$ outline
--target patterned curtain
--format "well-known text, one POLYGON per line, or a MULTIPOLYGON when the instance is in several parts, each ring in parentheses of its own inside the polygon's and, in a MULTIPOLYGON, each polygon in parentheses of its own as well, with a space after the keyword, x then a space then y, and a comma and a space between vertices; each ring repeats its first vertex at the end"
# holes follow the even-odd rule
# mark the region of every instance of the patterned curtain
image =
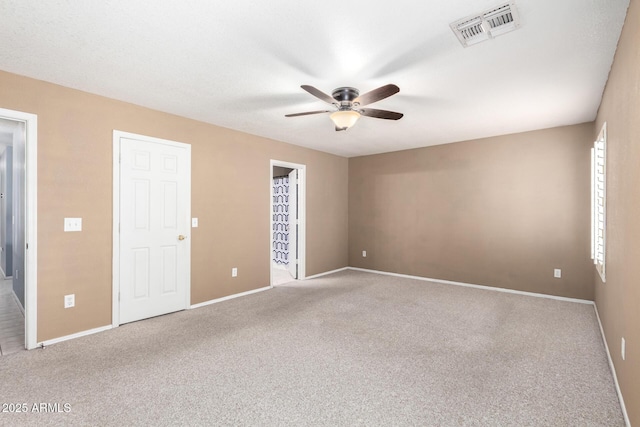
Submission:
POLYGON ((284 177, 274 178, 273 187, 273 240, 272 244, 273 254, 273 261, 278 264, 288 265, 289 253, 289 204, 289 177, 284 177))

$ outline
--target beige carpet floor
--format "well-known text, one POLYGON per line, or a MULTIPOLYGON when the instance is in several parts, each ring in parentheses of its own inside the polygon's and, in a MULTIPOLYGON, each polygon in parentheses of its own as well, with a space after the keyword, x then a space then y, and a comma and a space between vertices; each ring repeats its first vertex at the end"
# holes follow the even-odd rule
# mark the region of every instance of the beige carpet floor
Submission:
POLYGON ((141 321, 98 334, 53 345, 45 349, 13 354, 0 358, 0 396, 3 404, 25 404, 26 413, 0 413, 0 425, 59 425, 128 426, 140 425, 377 426, 624 426, 624 422, 593 307, 589 305, 418 281, 355 271, 345 271, 320 278, 281 286, 267 291, 192 310, 141 321), (40 403, 50 404, 46 413, 32 411, 40 403))

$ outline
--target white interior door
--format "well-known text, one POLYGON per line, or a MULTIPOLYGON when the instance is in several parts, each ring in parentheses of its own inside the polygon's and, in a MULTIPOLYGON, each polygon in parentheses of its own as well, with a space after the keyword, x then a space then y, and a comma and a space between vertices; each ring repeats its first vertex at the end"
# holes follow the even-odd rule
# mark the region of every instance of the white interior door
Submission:
POLYGON ((289 259, 288 268, 289 272, 293 278, 298 279, 298 229, 299 225, 298 216, 298 173, 297 169, 293 169, 289 174, 289 259))
POLYGON ((190 227, 190 146, 185 144, 133 139, 120 137, 120 221, 119 324, 126 323, 188 308, 190 273, 190 242, 188 238, 190 227))

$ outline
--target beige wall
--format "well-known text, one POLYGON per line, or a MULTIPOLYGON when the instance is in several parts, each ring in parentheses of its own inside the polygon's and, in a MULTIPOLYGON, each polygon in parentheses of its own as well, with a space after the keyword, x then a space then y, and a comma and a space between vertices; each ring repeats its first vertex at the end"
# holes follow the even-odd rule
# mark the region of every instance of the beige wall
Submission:
POLYGON ((0 108, 38 114, 38 341, 46 340, 111 324, 112 260, 112 134, 114 129, 187 143, 192 145, 192 217, 199 217, 199 227, 192 230, 192 303, 197 303, 269 285, 270 240, 269 219, 270 159, 306 164, 307 171, 307 276, 347 266, 347 197, 348 161, 344 158, 234 131, 0 71, 0 108), (82 233, 63 233, 63 217, 83 217, 82 233), (63 309, 63 296, 70 293, 76 294, 76 308, 63 309), (239 268, 238 278, 231 278, 231 267, 239 268))
POLYGON ((280 177, 288 175, 292 170, 291 168, 280 167, 278 166, 274 166, 273 169, 273 176, 276 177, 280 177))
POLYGON ((357 267, 576 298, 593 299, 593 279, 590 258, 590 149, 593 133, 593 123, 349 159, 349 264, 357 267), (562 269, 562 279, 553 278, 554 267, 562 269), (362 250, 367 250, 367 258, 362 257, 362 250))
POLYGON ((606 283, 602 283, 596 272, 595 298, 631 423, 636 426, 640 425, 640 50, 638 46, 640 39, 640 0, 631 0, 627 16, 598 115, 592 139, 596 137, 605 121, 608 129, 607 164, 607 202, 606 283), (626 361, 621 358, 621 337, 626 338, 626 361))

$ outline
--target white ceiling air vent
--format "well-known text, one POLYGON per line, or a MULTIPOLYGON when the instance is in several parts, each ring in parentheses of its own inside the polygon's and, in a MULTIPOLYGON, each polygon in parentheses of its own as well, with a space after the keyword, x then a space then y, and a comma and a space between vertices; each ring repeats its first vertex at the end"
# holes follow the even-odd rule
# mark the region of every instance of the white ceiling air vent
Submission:
POLYGON ((519 16, 514 2, 511 2, 492 8, 482 13, 472 15, 449 24, 451 28, 463 46, 466 47, 501 35, 519 28, 520 24, 519 16))

